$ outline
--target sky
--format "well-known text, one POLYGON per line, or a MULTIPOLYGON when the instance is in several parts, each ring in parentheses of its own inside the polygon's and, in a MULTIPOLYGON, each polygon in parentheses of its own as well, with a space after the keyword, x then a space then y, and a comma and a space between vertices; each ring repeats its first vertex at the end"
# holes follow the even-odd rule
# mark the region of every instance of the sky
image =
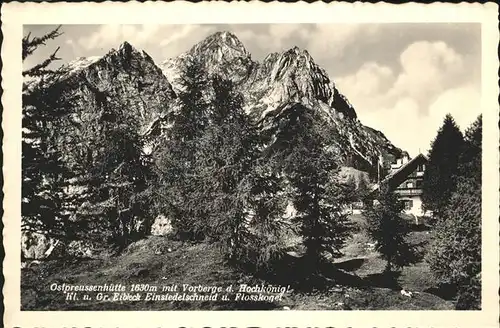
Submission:
MULTIPOLYGON (((144 50, 159 64, 165 60, 188 50, 195 44, 214 32, 221 31, 231 31, 242 41, 254 60, 260 61, 271 52, 280 52, 296 46, 308 50, 316 63, 324 68, 341 93, 345 95, 354 107, 362 123, 383 132, 392 143, 415 156, 420 152, 426 153, 446 114, 450 112, 462 130, 468 127, 480 113, 481 89, 481 25, 473 23, 402 23, 364 24, 255 24, 221 25, 62 25, 61 30, 64 34, 36 52, 23 63, 27 68, 39 62, 59 46, 60 64, 82 57, 102 56, 126 40, 136 48, 144 50)), ((55 27, 46 25, 24 25, 24 34, 41 35, 55 27)))

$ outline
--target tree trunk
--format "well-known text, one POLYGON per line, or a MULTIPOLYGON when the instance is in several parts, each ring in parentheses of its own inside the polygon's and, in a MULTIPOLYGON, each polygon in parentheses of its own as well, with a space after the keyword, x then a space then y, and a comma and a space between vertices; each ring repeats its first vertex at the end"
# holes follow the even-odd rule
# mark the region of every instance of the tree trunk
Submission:
POLYGON ((387 262, 385 269, 385 272, 391 272, 392 268, 391 258, 389 258, 388 257, 387 262))

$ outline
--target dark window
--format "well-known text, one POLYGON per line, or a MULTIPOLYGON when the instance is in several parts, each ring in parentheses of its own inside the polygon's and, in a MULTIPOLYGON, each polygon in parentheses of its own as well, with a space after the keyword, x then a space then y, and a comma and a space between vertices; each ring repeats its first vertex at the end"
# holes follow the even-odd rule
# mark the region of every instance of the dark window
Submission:
POLYGON ((416 186, 417 188, 421 188, 422 186, 422 180, 417 180, 416 182, 416 186))
POLYGON ((405 210, 410 210, 413 206, 413 200, 405 200, 404 203, 405 210))

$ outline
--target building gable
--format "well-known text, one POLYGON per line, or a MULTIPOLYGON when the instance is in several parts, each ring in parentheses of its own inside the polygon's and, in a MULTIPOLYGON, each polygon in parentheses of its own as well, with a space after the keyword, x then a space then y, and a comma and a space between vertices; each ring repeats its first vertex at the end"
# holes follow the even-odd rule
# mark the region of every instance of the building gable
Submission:
POLYGON ((420 175, 419 171, 423 173, 424 167, 428 162, 427 158, 424 155, 420 154, 402 166, 397 170, 388 175, 382 182, 382 184, 386 184, 391 191, 399 187, 406 181, 410 178, 417 178, 417 176, 420 175))
POLYGON ((404 213, 417 217, 425 215, 425 213, 422 207, 422 201, 421 199, 423 178, 425 167, 428 163, 428 159, 424 155, 420 154, 413 159, 399 166, 398 163, 394 165, 394 171, 382 180, 380 184, 373 187, 371 193, 379 193, 382 186, 388 187, 389 190, 397 195, 399 200, 404 203, 404 213))

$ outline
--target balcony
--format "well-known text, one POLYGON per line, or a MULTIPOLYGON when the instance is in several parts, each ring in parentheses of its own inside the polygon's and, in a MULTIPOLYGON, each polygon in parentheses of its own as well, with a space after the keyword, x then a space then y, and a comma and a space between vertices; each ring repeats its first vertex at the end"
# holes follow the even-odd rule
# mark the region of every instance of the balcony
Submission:
POLYGON ((412 188, 406 188, 402 189, 396 189, 394 192, 400 196, 417 196, 422 195, 422 189, 412 188))

